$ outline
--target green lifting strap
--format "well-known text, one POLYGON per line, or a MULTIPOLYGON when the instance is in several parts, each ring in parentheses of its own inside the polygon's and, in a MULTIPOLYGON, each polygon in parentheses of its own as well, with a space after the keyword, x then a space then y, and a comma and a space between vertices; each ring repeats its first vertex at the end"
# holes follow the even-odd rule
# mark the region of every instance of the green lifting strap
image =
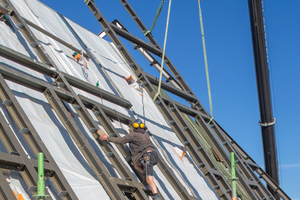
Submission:
POLYGON ((211 119, 210 120, 208 123, 209 124, 212 122, 213 118, 213 110, 212 101, 211 92, 209 76, 208 66, 206 50, 205 42, 204 31, 203 25, 202 14, 200 4, 200 0, 198 0, 199 12, 200 23, 202 36, 203 49, 205 65, 206 74, 207 82, 208 92, 210 108, 211 119))
POLYGON ((162 10, 164 4, 164 0, 160 3, 160 4, 158 9, 153 23, 150 30, 146 31, 144 34, 146 37, 147 35, 147 34, 151 33, 154 28, 154 27, 159 16, 162 10))

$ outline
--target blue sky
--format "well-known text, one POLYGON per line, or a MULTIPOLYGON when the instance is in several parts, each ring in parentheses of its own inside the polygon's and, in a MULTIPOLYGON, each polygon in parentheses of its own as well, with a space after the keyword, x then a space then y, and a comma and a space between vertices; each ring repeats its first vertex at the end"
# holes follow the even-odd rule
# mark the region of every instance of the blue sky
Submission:
MULTIPOLYGON (((253 53, 247 0, 234 0, 230 1, 218 0, 202 0, 201 4, 205 35, 212 96, 214 118, 260 166, 264 167, 261 132, 258 123, 260 118, 259 112, 253 53)), ((300 149, 299 145, 300 135, 297 127, 300 117, 300 92, 300 58, 299 51, 300 41, 299 37, 300 27, 300 1, 294 0, 286 1, 272 0, 265 0, 264 5, 267 41, 273 105, 273 113, 276 120, 275 130, 278 149, 278 156, 280 180, 280 185, 293 200, 300 200, 300 195, 298 191, 300 175, 300 149)), ((205 107, 209 112, 209 105, 204 62, 197 0, 177 1, 172 1, 172 3, 166 53, 181 74, 205 107)), ((102 28, 86 5, 83 0, 72 1, 68 0, 59 1, 47 0, 40 1, 92 32, 99 33, 102 28)), ((96 4, 108 21, 119 19, 131 33, 146 40, 142 33, 118 0, 110 0, 104 1, 96 0, 96 4)), ((150 29, 159 4, 161 0, 148 1, 138 0, 129 2, 147 27, 150 29)), ((162 47, 164 36, 168 4, 170 2, 166 0, 163 10, 152 33, 162 47)), ((144 70, 158 77, 158 73, 128 42, 124 42, 131 53, 144 70)))

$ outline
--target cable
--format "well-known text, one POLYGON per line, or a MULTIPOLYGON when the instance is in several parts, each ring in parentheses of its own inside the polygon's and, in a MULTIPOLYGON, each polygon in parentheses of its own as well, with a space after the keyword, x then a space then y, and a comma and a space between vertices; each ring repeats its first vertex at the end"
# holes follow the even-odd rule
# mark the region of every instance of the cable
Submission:
POLYGON ((167 20, 165 33, 164 44, 162 58, 160 73, 160 77, 159 82, 158 91, 155 95, 153 99, 154 102, 160 93, 161 87, 162 74, 163 70, 163 68, 164 59, 165 55, 166 43, 168 30, 169 20, 171 5, 171 1, 173 0, 170 0, 169 3, 168 11, 167 20))

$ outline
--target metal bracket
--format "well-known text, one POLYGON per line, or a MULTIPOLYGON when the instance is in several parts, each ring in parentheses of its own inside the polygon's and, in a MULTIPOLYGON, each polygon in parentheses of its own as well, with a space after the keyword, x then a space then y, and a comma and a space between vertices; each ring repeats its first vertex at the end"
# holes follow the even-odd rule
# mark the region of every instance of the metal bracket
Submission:
POLYGON ((276 122, 276 118, 274 118, 272 122, 267 123, 263 123, 259 122, 258 124, 263 127, 266 127, 274 125, 276 122))

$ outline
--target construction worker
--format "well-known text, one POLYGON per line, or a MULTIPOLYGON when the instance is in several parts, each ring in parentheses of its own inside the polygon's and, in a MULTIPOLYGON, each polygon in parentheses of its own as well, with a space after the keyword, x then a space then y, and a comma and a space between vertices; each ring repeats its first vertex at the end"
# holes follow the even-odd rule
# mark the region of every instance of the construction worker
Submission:
POLYGON ((145 133, 144 124, 140 119, 136 119, 133 123, 133 132, 123 137, 109 137, 105 134, 101 134, 101 132, 96 132, 100 135, 99 139, 118 144, 122 144, 129 143, 130 150, 132 155, 132 162, 134 163, 134 167, 146 176, 146 180, 153 194, 153 200, 159 200, 160 198, 157 188, 154 182, 153 175, 153 166, 158 163, 158 155, 155 148, 150 139, 149 135, 145 133))

